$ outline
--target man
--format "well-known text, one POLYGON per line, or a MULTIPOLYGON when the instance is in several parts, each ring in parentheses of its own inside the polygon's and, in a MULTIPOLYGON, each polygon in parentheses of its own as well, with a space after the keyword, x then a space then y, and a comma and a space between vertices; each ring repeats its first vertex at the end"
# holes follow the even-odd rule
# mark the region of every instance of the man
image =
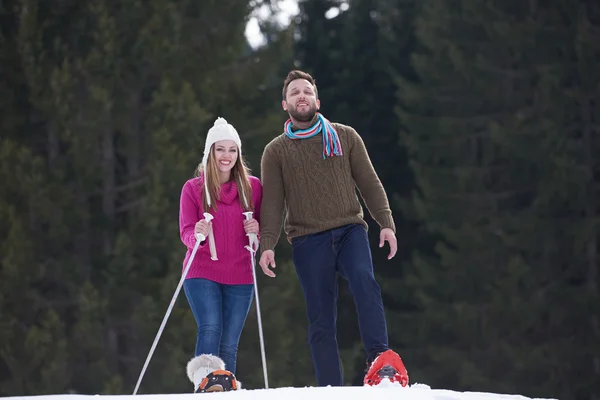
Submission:
POLYGON ((317 379, 319 386, 343 386, 336 329, 337 273, 347 280, 355 301, 361 335, 367 355, 367 365, 372 365, 365 377, 365 383, 371 383, 382 362, 372 363, 381 354, 385 355, 385 363, 396 369, 391 379, 401 380, 404 386, 408 381, 405 368, 397 354, 389 350, 386 320, 379 286, 375 279, 363 211, 356 193, 358 189, 370 213, 381 227, 380 248, 387 242, 390 248, 388 259, 394 258, 397 248, 394 223, 385 191, 373 167, 361 138, 353 128, 337 123, 330 123, 319 111, 320 105, 316 84, 311 75, 302 71, 292 70, 284 80, 282 107, 291 117, 284 125, 284 132, 266 145, 261 162, 261 177, 263 185, 263 199, 261 209, 261 249, 260 266, 267 276, 276 277, 270 267, 275 268, 274 248, 279 238, 284 210, 286 214, 284 229, 292 247, 293 262, 305 296, 309 325, 309 341, 317 379))

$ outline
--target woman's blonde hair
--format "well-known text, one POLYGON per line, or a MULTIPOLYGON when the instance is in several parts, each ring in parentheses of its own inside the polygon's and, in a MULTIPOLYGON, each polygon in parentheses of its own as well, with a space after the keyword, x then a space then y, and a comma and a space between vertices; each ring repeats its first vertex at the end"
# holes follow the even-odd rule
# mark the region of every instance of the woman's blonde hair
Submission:
MULTIPOLYGON (((206 171, 203 170, 202 162, 196 169, 195 176, 198 177, 204 174, 204 181, 213 200, 210 208, 205 195, 204 188, 202 188, 202 200, 204 212, 210 212, 209 208, 216 211, 218 207, 216 203, 220 197, 221 184, 219 180, 219 172, 215 155, 215 146, 214 143, 211 147, 207 162, 206 171)), ((241 207, 245 211, 254 211, 254 205, 252 199, 252 187, 249 178, 251 172, 238 148, 238 157, 234 166, 231 171, 232 179, 236 182, 241 207), (247 203, 244 201, 246 199, 247 203)))

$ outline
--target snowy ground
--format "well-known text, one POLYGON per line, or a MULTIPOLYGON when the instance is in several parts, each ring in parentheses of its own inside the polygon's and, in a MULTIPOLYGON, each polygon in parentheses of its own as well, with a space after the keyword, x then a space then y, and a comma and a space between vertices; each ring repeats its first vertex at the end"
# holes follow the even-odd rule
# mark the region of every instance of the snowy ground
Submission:
POLYGON ((79 395, 54 395, 19 397, 11 397, 10 400, 126 400, 131 400, 135 398, 141 400, 198 400, 198 396, 208 396, 212 400, 226 399, 237 400, 380 400, 511 400, 533 400, 528 397, 517 395, 470 392, 457 392, 448 390, 432 389, 425 385, 416 384, 409 388, 403 388, 399 386, 377 387, 323 387, 287 388, 244 390, 222 393, 194 394, 156 394, 152 395, 140 394, 134 396, 118 395, 97 395, 93 396, 79 395))

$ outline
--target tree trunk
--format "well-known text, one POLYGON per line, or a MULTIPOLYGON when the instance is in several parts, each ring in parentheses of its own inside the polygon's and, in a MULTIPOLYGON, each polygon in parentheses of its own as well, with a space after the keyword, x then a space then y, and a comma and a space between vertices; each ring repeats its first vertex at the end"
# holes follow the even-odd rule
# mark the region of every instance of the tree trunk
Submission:
MULTIPOLYGON (((600 134, 596 127, 593 114, 595 110, 594 101, 595 92, 589 89, 594 87, 593 82, 587 82, 590 72, 589 60, 584 59, 585 55, 581 54, 585 50, 578 47, 579 65, 579 74, 582 80, 581 95, 579 100, 582 125, 583 155, 586 174, 590 179, 586 182, 585 209, 586 222, 590 221, 593 225, 590 236, 587 240, 586 250, 587 276, 587 283, 588 299, 598 299, 598 236, 596 226, 597 215, 595 173, 594 174, 595 155, 594 138, 600 134)), ((577 39, 585 42, 579 46, 589 44, 586 39, 591 35, 592 27, 583 6, 579 13, 585 20, 580 29, 577 39)), ((600 343, 600 323, 599 316, 594 312, 590 312, 589 319, 591 336, 591 343, 600 343)), ((592 354, 590 369, 596 377, 596 382, 600 381, 600 354, 592 354)), ((592 399, 599 399, 598 395, 591 393, 592 399)))
MULTIPOLYGON (((103 253, 107 258, 112 252, 112 245, 114 234, 114 228, 116 195, 115 162, 114 136, 110 117, 108 114, 104 124, 102 135, 102 178, 103 182, 102 201, 102 207, 104 216, 108 223, 104 230, 103 253)), ((106 113, 111 113, 107 109, 106 113)))
POLYGON ((127 134, 128 140, 127 165, 127 173, 129 177, 129 180, 133 180, 139 177, 141 160, 140 156, 141 152, 140 118, 140 96, 137 88, 132 88, 131 90, 129 106, 130 108, 128 130, 127 134))

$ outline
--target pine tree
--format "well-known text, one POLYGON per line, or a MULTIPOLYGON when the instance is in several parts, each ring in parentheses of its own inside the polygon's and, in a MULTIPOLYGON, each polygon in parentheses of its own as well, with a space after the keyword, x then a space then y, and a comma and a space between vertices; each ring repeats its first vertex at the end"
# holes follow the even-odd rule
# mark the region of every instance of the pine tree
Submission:
POLYGON ((299 2, 299 14, 296 19, 296 39, 294 45, 294 54, 295 66, 312 74, 316 81, 318 89, 318 95, 322 103, 321 110, 325 115, 334 114, 336 109, 339 89, 336 85, 339 80, 339 74, 343 73, 343 65, 346 60, 343 32, 343 21, 339 18, 328 19, 326 14, 330 9, 340 6, 341 0, 304 0, 299 2))
POLYGON ((597 87, 599 74, 579 71, 598 71, 597 61, 589 57, 598 46, 588 40, 598 9, 583 2, 567 10, 566 1, 543 5, 536 2, 480 2, 466 1, 424 1, 418 22, 418 39, 425 49, 413 58, 420 82, 415 85, 399 80, 404 106, 399 114, 409 127, 405 137, 420 190, 414 200, 420 218, 433 234, 441 236, 436 245, 437 257, 416 254, 410 279, 424 315, 415 329, 415 342, 420 342, 418 376, 448 388, 522 393, 526 395, 586 398, 593 393, 592 356, 597 345, 591 340, 593 329, 579 332, 568 329, 576 324, 591 324, 598 312, 584 317, 581 304, 597 296, 594 260, 597 238, 582 215, 595 215, 598 204, 591 200, 597 184, 586 150, 598 145, 592 138, 591 115, 582 111, 596 100, 588 88, 597 87), (576 298, 586 287, 590 297, 576 298), (568 56, 558 58, 555 49, 568 56))
MULTIPOLYGON (((226 1, 196 2, 181 0, 134 1, 124 6, 104 0, 87 2, 65 1, 55 4, 34 0, 22 0, 3 9, 1 59, 12 63, 2 70, 0 85, 14 95, 3 97, 0 107, 13 117, 2 120, 1 158, 3 186, 0 202, 2 250, 3 322, 0 337, 8 350, 0 353, 0 369, 7 395, 51 392, 126 393, 132 390, 181 273, 181 265, 185 250, 179 239, 177 217, 181 186, 192 174, 201 157, 203 138, 222 105, 232 110, 249 99, 256 99, 270 70, 240 68, 247 47, 243 33, 251 2, 226 1), (224 86, 253 94, 243 99, 224 96, 224 86), (235 73, 236 85, 229 83, 235 73)), ((195 324, 186 302, 174 310, 140 391, 178 391, 190 388, 182 368, 194 352, 195 324)), ((253 131, 269 125, 253 109, 236 115, 237 121, 249 121, 243 130, 253 131)))

